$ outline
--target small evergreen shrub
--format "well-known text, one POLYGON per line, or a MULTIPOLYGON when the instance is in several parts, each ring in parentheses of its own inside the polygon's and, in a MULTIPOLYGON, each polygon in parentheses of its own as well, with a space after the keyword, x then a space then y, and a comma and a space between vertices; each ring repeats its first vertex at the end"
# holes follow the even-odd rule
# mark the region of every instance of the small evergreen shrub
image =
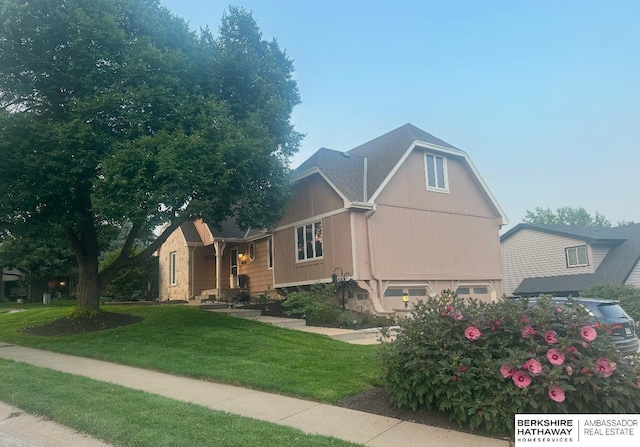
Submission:
POLYGON ((289 293, 286 297, 282 304, 285 310, 286 315, 320 324, 327 324, 334 321, 338 314, 338 309, 333 305, 332 298, 335 292, 332 285, 315 284, 308 290, 289 293))
POLYGON ((416 409, 421 406, 447 413, 452 421, 474 429, 479 428, 493 434, 513 434, 515 413, 640 413, 640 373, 638 356, 621 358, 608 336, 607 327, 589 324, 586 310, 571 300, 562 308, 554 306, 550 299, 541 298, 535 307, 528 307, 526 301, 505 300, 490 304, 471 299, 468 303, 448 292, 415 305, 410 317, 401 322, 402 329, 396 342, 382 346, 383 378, 393 404, 399 407, 416 409))

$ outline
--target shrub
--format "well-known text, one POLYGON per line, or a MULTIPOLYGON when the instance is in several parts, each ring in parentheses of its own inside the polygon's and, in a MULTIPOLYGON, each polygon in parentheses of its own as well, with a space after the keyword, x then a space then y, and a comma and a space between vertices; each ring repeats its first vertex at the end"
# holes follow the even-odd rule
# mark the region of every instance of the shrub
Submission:
MULTIPOLYGON (((101 297, 105 301, 135 301, 155 299, 157 295, 155 288, 157 282, 158 258, 152 256, 141 263, 131 267, 124 268, 118 272, 114 278, 105 288, 101 297)), ((101 268, 115 260, 119 254, 119 249, 108 253, 102 263, 101 268)))
POLYGON ((519 413, 638 413, 640 409, 640 372, 637 367, 638 357, 620 358, 608 335, 606 326, 588 326, 588 313, 571 299, 563 309, 556 308, 549 299, 542 298, 535 307, 528 307, 526 301, 505 300, 491 305, 471 299, 468 303, 448 293, 415 305, 409 317, 401 323, 402 330, 396 342, 382 346, 383 377, 392 403, 399 407, 416 409, 420 406, 444 412, 456 423, 496 434, 513 434, 514 414, 519 413))
POLYGON ((306 291, 293 292, 287 295, 282 304, 285 310, 286 315, 305 319, 309 321, 321 324, 326 324, 334 321, 338 313, 338 309, 332 304, 332 298, 335 292, 332 285, 328 285, 316 284, 306 291))
POLYGON ((580 293, 580 297, 587 297, 619 300, 622 308, 636 321, 640 321, 640 288, 629 285, 621 284, 598 284, 584 289, 580 293))

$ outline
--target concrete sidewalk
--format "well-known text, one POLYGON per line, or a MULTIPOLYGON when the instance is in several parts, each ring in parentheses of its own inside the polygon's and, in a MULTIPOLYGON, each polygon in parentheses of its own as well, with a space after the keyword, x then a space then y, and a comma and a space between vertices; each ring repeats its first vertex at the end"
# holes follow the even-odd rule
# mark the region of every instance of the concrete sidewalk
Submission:
MULTIPOLYGON (((477 447, 509 446, 508 442, 445 429, 428 426, 310 401, 221 384, 193 379, 95 360, 0 343, 0 358, 23 362, 148 392, 178 400, 190 402, 210 408, 300 429, 306 433, 326 435, 370 446, 421 447, 425 445, 439 447, 470 445, 477 447)), ((24 444, 28 446, 40 444, 24 444)))

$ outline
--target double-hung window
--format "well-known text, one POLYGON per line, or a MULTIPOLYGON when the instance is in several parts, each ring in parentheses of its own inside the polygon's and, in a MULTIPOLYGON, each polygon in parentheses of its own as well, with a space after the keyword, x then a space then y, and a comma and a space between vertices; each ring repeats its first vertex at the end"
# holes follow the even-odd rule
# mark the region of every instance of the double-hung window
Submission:
POLYGON ((320 221, 296 227, 296 233, 297 261, 301 261, 320 258, 323 258, 323 244, 322 225, 320 221))
POLYGON ((566 253, 567 266, 571 267, 589 266, 588 259, 587 249, 586 245, 582 245, 584 246, 570 247, 565 249, 566 253))
POLYGON ((427 190, 442 192, 448 192, 447 160, 445 156, 429 153, 425 153, 426 186, 427 190))

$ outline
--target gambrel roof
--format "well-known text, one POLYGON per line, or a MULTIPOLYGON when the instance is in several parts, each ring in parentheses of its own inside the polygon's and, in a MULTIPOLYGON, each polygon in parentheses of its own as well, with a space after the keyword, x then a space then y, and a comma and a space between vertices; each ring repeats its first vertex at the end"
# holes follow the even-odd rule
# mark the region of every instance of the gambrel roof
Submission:
POLYGON ((320 149, 298 167, 293 173, 293 180, 296 181, 316 173, 321 175, 345 201, 345 206, 368 204, 373 205, 377 196, 410 153, 416 148, 438 152, 462 160, 485 194, 491 204, 502 218, 504 224, 508 223, 508 219, 471 161, 467 153, 444 141, 410 124, 406 124, 400 127, 346 152, 342 152, 325 148, 320 149))

